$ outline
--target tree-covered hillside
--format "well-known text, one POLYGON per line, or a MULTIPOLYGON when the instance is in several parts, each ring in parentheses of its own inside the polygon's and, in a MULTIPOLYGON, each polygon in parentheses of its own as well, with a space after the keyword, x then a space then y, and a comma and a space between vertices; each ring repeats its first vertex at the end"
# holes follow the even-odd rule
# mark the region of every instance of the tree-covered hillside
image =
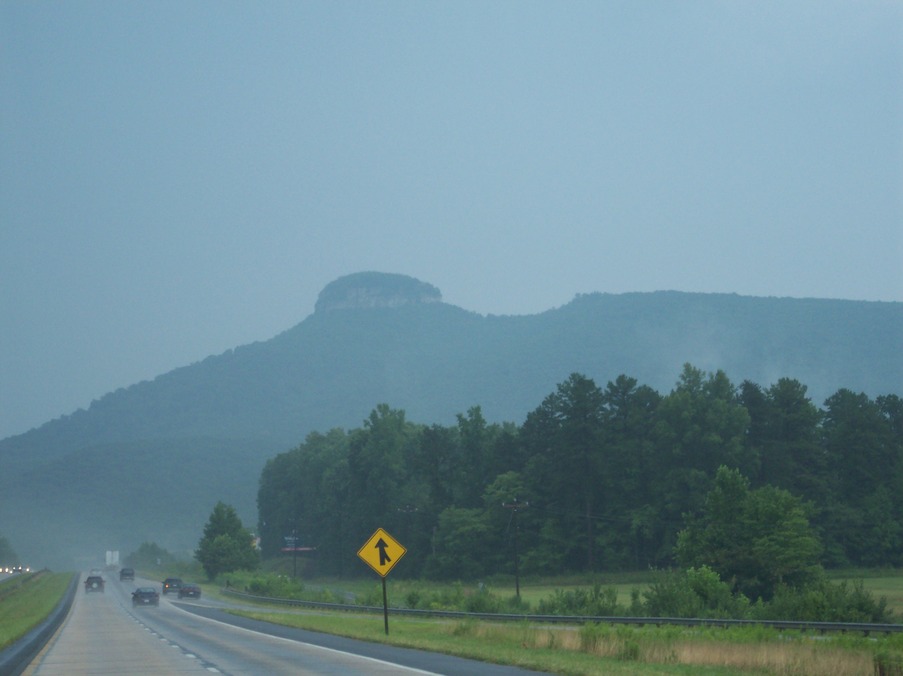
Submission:
POLYGON ((455 413, 479 404, 490 421, 520 421, 533 403, 559 381, 563 373, 580 372, 603 382, 625 372, 657 389, 667 390, 686 361, 706 370, 725 370, 738 379, 768 384, 783 376, 806 382, 813 400, 819 403, 841 387, 871 395, 903 392, 903 304, 662 292, 657 294, 584 294, 561 308, 530 316, 482 316, 439 302, 322 310, 268 341, 249 344, 108 394, 83 409, 27 433, 0 441, 0 462, 14 466, 32 456, 63 455, 83 446, 151 438, 220 437, 268 437, 291 445, 312 430, 359 424, 376 401, 391 401, 419 420, 451 423, 455 413))
POLYGON ((378 402, 388 402, 422 424, 455 425, 457 415, 477 406, 490 424, 522 424, 529 411, 569 373, 581 373, 601 383, 626 373, 659 392, 668 392, 684 363, 769 386, 785 376, 806 384, 816 406, 843 387, 872 397, 903 392, 903 304, 677 293, 593 294, 579 296, 563 307, 532 316, 482 316, 445 303, 435 287, 402 276, 367 273, 337 280, 323 291, 315 312, 297 325, 267 341, 245 345, 108 394, 82 409, 22 435, 0 440, 0 529, 23 558, 84 555, 78 533, 98 532, 105 548, 115 547, 114 540, 153 540, 172 551, 183 551, 197 543, 186 531, 196 531, 210 506, 222 499, 237 507, 245 521, 252 522, 257 475, 273 453, 294 447, 313 431, 358 428, 378 402), (252 477, 247 483, 221 480, 223 472, 252 477), (127 480, 133 483, 140 500, 123 499, 127 480), (177 528, 169 514, 183 515, 177 528), (174 477, 173 466, 188 468, 174 477), (159 511, 147 508, 154 499, 159 511))

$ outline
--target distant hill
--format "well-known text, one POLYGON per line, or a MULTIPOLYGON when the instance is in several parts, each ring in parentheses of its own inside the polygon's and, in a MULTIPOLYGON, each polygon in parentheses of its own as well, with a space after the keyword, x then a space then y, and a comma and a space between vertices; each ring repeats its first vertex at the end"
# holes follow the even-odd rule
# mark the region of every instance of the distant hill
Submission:
POLYGON ((88 408, 0 442, 0 530, 25 562, 59 567, 100 557, 107 548, 128 551, 149 540, 179 553, 192 550, 217 499, 234 505, 248 526, 255 525, 258 475, 268 457, 299 444, 310 431, 358 427, 379 402, 405 410, 411 422, 453 424, 455 415, 479 404, 487 421, 518 423, 574 371, 586 374, 602 386, 622 373, 667 394, 687 362, 705 371, 723 370, 736 385, 747 379, 766 386, 785 376, 806 384, 816 405, 842 387, 873 396, 903 393, 903 303, 753 297, 672 292, 580 295, 563 307, 528 316, 482 316, 442 302, 438 288, 402 275, 363 273, 344 277, 324 287, 312 316, 270 340, 243 346, 106 395, 88 408))

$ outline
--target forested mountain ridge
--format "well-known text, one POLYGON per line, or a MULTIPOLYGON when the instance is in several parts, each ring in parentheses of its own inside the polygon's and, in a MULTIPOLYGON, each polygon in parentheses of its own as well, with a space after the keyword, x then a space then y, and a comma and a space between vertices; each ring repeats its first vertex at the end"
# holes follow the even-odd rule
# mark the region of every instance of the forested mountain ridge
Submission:
POLYGON ((747 380, 766 386, 785 376, 802 382, 817 405, 841 387, 873 396, 903 392, 903 304, 811 299, 764 298, 672 292, 580 295, 564 306, 531 316, 482 316, 445 303, 435 287, 401 276, 370 274, 339 279, 325 288, 315 312, 296 326, 267 341, 242 346, 104 396, 87 408, 0 442, 0 528, 23 558, 31 551, 50 556, 55 542, 44 535, 52 527, 80 534, 77 504, 97 515, 91 532, 101 550, 151 539, 177 550, 195 546, 187 536, 174 537, 166 522, 178 519, 186 532, 199 531, 211 505, 221 498, 235 505, 248 524, 255 521, 254 497, 261 468, 274 453, 297 445, 309 432, 357 427, 380 402, 405 411, 409 420, 424 424, 453 422, 457 414, 478 405, 489 422, 522 422, 529 411, 571 373, 580 372, 602 384, 625 374, 664 393, 670 390, 686 362, 706 371, 723 370, 737 383, 747 380), (133 484, 133 493, 156 496, 139 510, 101 490, 83 494, 86 484, 128 481, 122 467, 146 471, 150 478, 133 484), (191 487, 170 478, 173 463, 185 467, 193 476, 191 487), (235 472, 228 482, 208 467, 211 459, 235 472), (41 493, 41 503, 22 514, 22 501, 41 493), (161 518, 147 522, 147 504, 159 504, 161 518), (142 521, 141 535, 118 525, 142 521), (41 521, 39 537, 32 519, 41 521))

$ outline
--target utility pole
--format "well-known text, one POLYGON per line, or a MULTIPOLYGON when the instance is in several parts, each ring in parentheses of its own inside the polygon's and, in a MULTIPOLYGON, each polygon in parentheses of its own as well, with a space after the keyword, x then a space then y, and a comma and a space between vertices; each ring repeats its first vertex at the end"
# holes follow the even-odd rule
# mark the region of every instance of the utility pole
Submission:
POLYGON ((519 581, 519 566, 518 543, 518 521, 517 517, 519 508, 526 508, 529 504, 528 502, 521 502, 515 497, 513 503, 502 503, 503 508, 512 509, 512 515, 514 526, 514 534, 513 538, 514 548, 514 559, 516 590, 516 596, 520 600, 519 581))
POLYGON ((292 533, 293 543, 293 579, 297 579, 297 560, 298 544, 299 542, 296 529, 293 529, 292 533))

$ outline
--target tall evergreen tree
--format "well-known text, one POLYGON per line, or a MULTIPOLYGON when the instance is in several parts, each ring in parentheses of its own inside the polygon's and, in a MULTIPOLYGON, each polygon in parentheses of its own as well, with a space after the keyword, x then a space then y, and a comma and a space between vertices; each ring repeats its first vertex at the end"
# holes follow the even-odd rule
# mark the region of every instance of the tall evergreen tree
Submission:
POLYGON ((832 490, 826 504, 823 523, 833 564, 872 565, 876 561, 899 556, 901 535, 900 523, 895 518, 891 495, 896 492, 897 468, 900 462, 900 450, 891 420, 877 403, 864 394, 842 389, 826 400, 825 421, 823 426, 824 444, 832 490))
POLYGON ((826 469, 819 441, 820 412, 806 395, 807 387, 794 379, 782 378, 764 392, 757 386, 747 382, 742 385, 740 400, 750 415, 748 442, 753 445, 758 453, 760 466, 755 484, 769 484, 787 489, 792 493, 810 499, 817 499, 826 492, 826 469))
POLYGON ((674 390, 662 400, 657 409, 655 430, 658 471, 653 478, 653 486, 657 500, 657 515, 668 527, 658 554, 660 563, 667 563, 675 544, 674 538, 681 522, 683 514, 700 510, 718 467, 724 465, 747 472, 758 464, 754 452, 744 441, 750 418, 726 375, 720 371, 710 375, 686 363, 674 390))
POLYGON ((566 381, 558 385, 556 392, 546 398, 541 407, 528 416, 528 432, 535 450, 527 473, 535 484, 535 493, 544 499, 546 507, 557 512, 556 523, 565 529, 559 540, 567 541, 571 566, 579 566, 578 559, 583 557, 583 567, 590 570, 595 569, 595 510, 604 498, 602 419, 603 403, 602 392, 590 378, 574 373, 566 381))
POLYGON ((656 541, 661 539, 662 528, 656 517, 655 498, 651 491, 653 475, 660 469, 654 455, 654 430, 656 410, 662 397, 648 386, 638 386, 636 379, 621 375, 613 382, 608 383, 603 393, 602 425, 605 448, 605 472, 608 497, 604 514, 605 534, 597 538, 601 543, 607 565, 616 568, 634 567, 639 570, 655 563, 656 541))

